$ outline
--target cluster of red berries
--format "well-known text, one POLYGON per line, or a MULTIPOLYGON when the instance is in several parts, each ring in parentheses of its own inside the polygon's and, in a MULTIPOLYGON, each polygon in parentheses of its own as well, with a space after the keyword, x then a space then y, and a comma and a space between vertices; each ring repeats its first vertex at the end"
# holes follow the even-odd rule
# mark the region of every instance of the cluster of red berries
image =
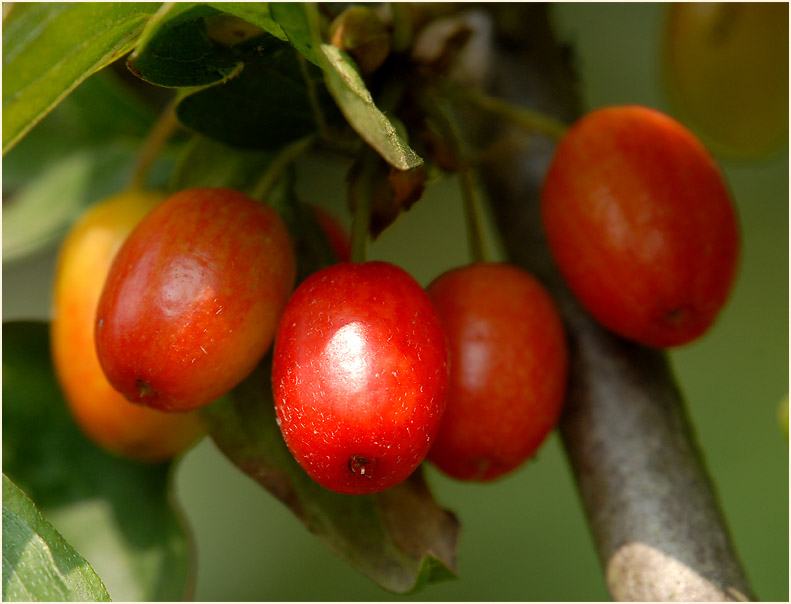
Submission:
MULTIPOLYGON (((341 262, 314 273, 294 289, 296 266, 292 241, 284 223, 270 207, 229 189, 194 189, 180 192, 155 207, 130 233, 113 260, 95 312, 95 341, 99 364, 111 385, 130 401, 159 411, 164 416, 185 415, 224 394, 245 377, 273 345, 272 385, 277 420, 289 450, 312 479, 335 492, 354 494, 378 492, 405 480, 425 458, 449 475, 462 480, 488 481, 514 470, 533 455, 557 423, 565 396, 569 358, 563 323, 551 296, 532 275, 508 263, 476 263, 445 272, 424 289, 405 271, 387 262, 341 262)), ((734 276, 739 244, 737 220, 722 177, 706 150, 678 123, 655 111, 638 107, 615 107, 590 113, 571 128, 558 147, 542 193, 542 219, 557 266, 581 304, 606 327, 622 336, 655 348, 676 345, 698 338, 711 324, 727 298, 734 276)))

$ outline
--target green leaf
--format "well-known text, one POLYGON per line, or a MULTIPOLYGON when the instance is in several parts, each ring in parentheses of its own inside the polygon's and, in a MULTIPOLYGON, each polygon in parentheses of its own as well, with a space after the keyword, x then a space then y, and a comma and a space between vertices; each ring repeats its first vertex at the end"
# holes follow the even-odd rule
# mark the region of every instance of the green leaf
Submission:
POLYGON ((208 5, 213 7, 222 12, 236 16, 254 25, 284 41, 288 39, 282 28, 272 16, 271 7, 270 3, 260 2, 209 2, 208 5))
POLYGON ((17 188, 34 179, 38 179, 41 172, 51 164, 80 148, 98 145, 105 145, 117 139, 140 141, 145 137, 157 117, 154 109, 145 103, 136 92, 111 69, 104 69, 90 77, 81 84, 49 114, 3 158, 3 190, 6 197, 11 189, 17 188))
POLYGON ((128 172, 132 161, 136 156, 136 150, 133 145, 120 143, 85 148, 64 156, 44 168, 29 185, 22 189, 7 203, 3 205, 2 243, 3 263, 17 260, 55 243, 87 206, 125 188, 129 177, 128 172))
POLYGON ((317 65, 321 65, 316 48, 321 39, 315 34, 318 30, 318 13, 312 14, 305 3, 291 2, 276 2, 270 4, 271 17, 280 25, 287 39, 296 50, 309 61, 317 65), (315 23, 311 23, 311 19, 315 19, 315 23))
MULTIPOLYGON (((87 79, 3 158, 3 262, 10 262, 27 256, 55 243, 87 206, 127 188, 134 163, 138 158, 140 146, 157 116, 112 70, 104 70, 87 79)), ((173 143, 158 155, 147 180, 150 186, 163 186, 172 167, 172 151, 179 143, 173 143)))
POLYGON ((124 601, 181 600, 188 596, 192 550, 183 520, 173 501, 173 466, 169 464, 143 464, 126 461, 107 454, 91 443, 74 424, 55 380, 50 360, 48 327, 47 323, 16 322, 3 324, 3 407, 3 471, 32 498, 49 521, 91 564, 104 581, 108 591, 114 599, 124 601))
POLYGON ((323 84, 320 70, 306 63, 304 71, 298 55, 290 45, 268 35, 264 35, 237 47, 236 52, 244 60, 244 68, 241 73, 221 86, 208 87, 184 96, 177 106, 177 114, 181 122, 190 129, 228 144, 245 148, 259 148, 274 149, 315 132, 319 127, 310 94, 315 94, 315 101, 324 113, 322 117, 339 121, 339 116, 323 84))
POLYGON ((400 170, 410 170, 423 165, 423 160, 408 144, 403 135, 399 133, 387 117, 375 104, 371 94, 353 62, 345 52, 330 44, 323 44, 319 27, 318 9, 312 3, 273 3, 271 9, 273 18, 281 25, 292 45, 306 58, 322 69, 326 85, 335 102, 348 123, 360 137, 382 156, 392 166, 400 170))
POLYGON ((100 579, 89 565, 50 524, 27 496, 3 474, 2 479, 2 546, 3 566, 2 601, 111 601, 100 579))
POLYGON ((363 496, 340 495, 316 484, 299 466, 285 445, 276 422, 270 382, 271 354, 252 375, 227 396, 204 408, 211 435, 217 445, 237 466, 284 502, 316 536, 352 565, 384 588, 397 593, 411 592, 428 583, 455 577, 458 524, 453 515, 437 506, 418 471, 407 481, 378 494, 363 496))
POLYGON ((179 158, 170 182, 169 189, 174 192, 191 187, 226 187, 244 191, 249 194, 275 155, 273 151, 263 151, 239 149, 200 135, 195 135, 185 147, 179 158))
POLYGON ((243 65, 230 48, 213 40, 208 36, 203 18, 219 13, 216 9, 205 4, 191 3, 169 3, 164 5, 151 20, 143 33, 135 50, 127 61, 128 68, 143 80, 156 85, 170 87, 183 87, 204 86, 224 81, 238 73, 243 65))
POLYGON ((326 85, 347 121, 358 134, 391 165, 400 170, 411 170, 423 164, 422 158, 416 154, 382 111, 378 109, 362 78, 348 55, 333 45, 323 43, 320 47, 320 64, 324 70, 326 85))
POLYGON ((3 111, 2 140, 4 154, 15 144, 59 102, 82 81, 131 49, 145 24, 158 7, 159 3, 97 3, 15 3, 3 23, 2 51, 3 79, 2 95, 3 111))

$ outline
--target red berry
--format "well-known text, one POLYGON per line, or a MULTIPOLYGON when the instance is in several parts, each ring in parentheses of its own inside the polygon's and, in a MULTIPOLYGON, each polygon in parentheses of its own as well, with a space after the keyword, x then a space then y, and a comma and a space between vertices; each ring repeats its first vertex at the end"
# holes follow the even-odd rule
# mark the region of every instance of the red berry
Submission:
POLYGON ((505 264, 477 263, 444 273, 428 287, 428 292, 437 310, 448 340, 450 360, 450 379, 446 411, 435 442, 427 458, 449 476, 463 480, 488 481, 512 471, 533 455, 557 423, 566 390, 568 357, 564 328, 554 302, 540 283, 528 273, 513 265, 505 264))
POLYGON ((55 372, 73 417, 85 434, 100 447, 119 456, 142 461, 162 461, 180 454, 199 439, 206 432, 198 412, 171 414, 130 403, 108 383, 97 357, 94 334, 97 305, 114 256, 136 224, 167 196, 163 192, 133 189, 116 195, 90 207, 75 224, 64 239, 59 252, 53 292, 53 313, 51 325, 51 348, 55 372))
POLYGON ((111 268, 98 307, 95 333, 98 357, 110 383, 130 401, 167 411, 183 411, 203 406, 230 390, 254 368, 272 343, 277 321, 295 281, 295 260, 291 239, 281 219, 272 208, 231 189, 190 189, 175 194, 156 208, 135 228, 118 253, 111 268))
POLYGON ((351 253, 351 243, 349 234, 344 227, 335 216, 322 208, 317 206, 313 206, 314 215, 332 250, 339 261, 349 261, 351 253))
POLYGON ((420 464, 434 440, 445 405, 448 376, 446 340, 431 301, 418 283, 402 269, 384 262, 360 263, 340 263, 311 274, 295 291, 283 312, 275 341, 272 378, 277 420, 287 445, 298 462, 315 481, 334 492, 352 494, 379 492, 406 479, 420 464))
POLYGON ((546 177, 542 194, 542 221, 557 265, 577 299, 600 323, 619 335, 648 346, 661 348, 687 343, 701 336, 712 324, 729 296, 736 272, 739 250, 739 233, 736 213, 720 169, 701 143, 682 125, 658 111, 638 106, 620 106, 596 110, 576 122, 561 141, 546 177))

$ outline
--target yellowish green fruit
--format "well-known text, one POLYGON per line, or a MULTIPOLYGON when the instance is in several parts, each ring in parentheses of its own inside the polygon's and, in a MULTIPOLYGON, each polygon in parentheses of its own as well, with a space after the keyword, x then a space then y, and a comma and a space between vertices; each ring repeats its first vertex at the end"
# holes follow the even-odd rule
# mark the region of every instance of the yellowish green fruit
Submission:
POLYGON ((731 157, 757 157, 776 151, 787 142, 789 123, 788 3, 738 2, 734 3, 673 3, 668 6, 669 12, 664 42, 664 63, 667 86, 671 99, 682 120, 697 133, 714 152, 731 157))
POLYGON ((781 428, 787 441, 789 437, 789 397, 787 393, 780 403, 778 407, 778 421, 781 428))

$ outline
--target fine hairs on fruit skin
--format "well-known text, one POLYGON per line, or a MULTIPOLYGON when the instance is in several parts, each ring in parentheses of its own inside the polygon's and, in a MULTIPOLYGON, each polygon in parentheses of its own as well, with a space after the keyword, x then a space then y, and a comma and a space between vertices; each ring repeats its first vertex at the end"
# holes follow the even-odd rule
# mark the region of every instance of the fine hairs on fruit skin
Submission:
POLYGON ((292 240, 281 218, 272 208, 230 188, 194 188, 174 194, 155 209, 132 232, 114 260, 96 315, 96 345, 101 365, 110 382, 130 401, 165 411, 178 412, 199 408, 226 393, 249 374, 271 345, 279 316, 295 284, 296 264, 292 240))
POLYGON ((114 256, 133 227, 167 195, 155 191, 131 190, 112 197, 89 208, 67 234, 59 250, 53 294, 53 316, 50 332, 51 346, 55 373, 73 417, 84 433, 99 446, 113 454, 138 461, 157 462, 167 460, 184 451, 204 435, 205 429, 198 413, 169 414, 130 403, 109 384, 98 361, 94 341, 94 327, 96 310, 105 280, 114 256))
POLYGON ((278 425, 292 454, 311 478, 334 492, 358 495, 379 492, 404 480, 420 465, 434 440, 445 406, 448 376, 446 339, 428 295, 408 273, 387 262, 339 263, 312 274, 295 291, 281 317, 273 352, 272 381, 278 425))
POLYGON ((512 264, 478 262, 444 272, 428 286, 427 290, 437 310, 448 340, 450 360, 450 378, 446 410, 435 442, 427 458, 444 473, 459 480, 484 482, 494 480, 515 470, 534 455, 558 421, 565 397, 569 362, 565 330, 558 310, 550 295, 532 275, 512 264))
POLYGON ((548 243, 560 272, 580 303, 597 321, 620 336, 649 347, 662 348, 682 345, 698 339, 710 328, 729 297, 736 276, 740 247, 740 232, 735 208, 720 168, 699 140, 678 122, 656 110, 638 106, 612 106, 589 112, 571 127, 560 142, 546 176, 541 196, 541 216, 548 243))

